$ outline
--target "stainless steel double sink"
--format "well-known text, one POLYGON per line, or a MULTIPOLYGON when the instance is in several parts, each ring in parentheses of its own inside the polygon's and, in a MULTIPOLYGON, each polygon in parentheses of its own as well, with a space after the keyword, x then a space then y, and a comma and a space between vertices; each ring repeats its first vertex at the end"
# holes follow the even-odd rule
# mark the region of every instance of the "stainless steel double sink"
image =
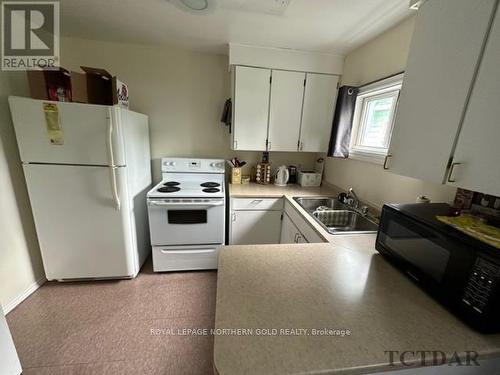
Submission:
POLYGON ((326 230, 331 234, 363 234, 376 233, 378 229, 378 224, 373 220, 358 212, 353 208, 338 201, 338 198, 326 197, 294 197, 293 199, 303 208, 326 230))

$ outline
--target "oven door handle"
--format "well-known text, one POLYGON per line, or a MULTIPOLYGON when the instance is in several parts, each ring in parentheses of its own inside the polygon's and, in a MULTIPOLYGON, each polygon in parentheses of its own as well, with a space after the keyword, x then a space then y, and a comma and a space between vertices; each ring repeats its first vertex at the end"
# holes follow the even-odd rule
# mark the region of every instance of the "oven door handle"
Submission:
POLYGON ((192 254, 207 253, 211 253, 216 251, 216 249, 212 248, 208 248, 210 249, 203 249, 183 250, 176 250, 160 249, 161 253, 166 254, 192 254))
POLYGON ((171 207, 169 208, 182 207, 186 207, 193 206, 197 208, 209 207, 220 206, 224 205, 224 201, 222 199, 221 201, 205 202, 175 202, 153 201, 148 201, 148 205, 150 206, 171 207))

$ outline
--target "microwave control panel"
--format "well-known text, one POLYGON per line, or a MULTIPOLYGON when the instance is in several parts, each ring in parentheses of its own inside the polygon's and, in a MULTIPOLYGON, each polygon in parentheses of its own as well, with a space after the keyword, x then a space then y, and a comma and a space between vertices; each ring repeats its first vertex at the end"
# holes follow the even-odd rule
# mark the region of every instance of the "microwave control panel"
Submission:
POLYGON ((477 313, 482 314, 488 306, 492 295, 497 284, 500 279, 500 266, 490 261, 480 257, 478 257, 475 263, 466 286, 462 301, 477 313))

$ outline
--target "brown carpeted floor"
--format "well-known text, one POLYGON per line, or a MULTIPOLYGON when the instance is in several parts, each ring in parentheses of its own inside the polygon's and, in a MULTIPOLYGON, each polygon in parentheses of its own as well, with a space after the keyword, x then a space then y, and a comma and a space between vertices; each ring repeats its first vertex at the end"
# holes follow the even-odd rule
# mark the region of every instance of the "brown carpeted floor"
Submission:
POLYGON ((133 280, 63 283, 50 282, 44 285, 9 314, 7 318, 24 371, 22 375, 69 375, 188 374, 213 374, 213 337, 209 336, 179 335, 184 328, 212 328, 214 324, 216 287, 216 272, 209 271, 154 274, 149 261, 143 268, 139 276, 133 280), (177 334, 172 336, 167 330, 177 334))

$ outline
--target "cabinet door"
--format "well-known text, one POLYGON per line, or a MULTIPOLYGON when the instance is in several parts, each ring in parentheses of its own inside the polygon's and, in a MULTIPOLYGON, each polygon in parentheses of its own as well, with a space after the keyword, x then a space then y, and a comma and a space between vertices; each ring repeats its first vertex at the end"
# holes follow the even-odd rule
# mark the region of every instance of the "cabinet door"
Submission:
POLYGON ((297 237, 297 236, 299 232, 297 228, 288 216, 287 214, 283 214, 282 226, 281 233, 281 238, 280 242, 281 244, 285 244, 296 243, 297 237))
POLYGON ((500 35, 500 10, 498 10, 489 37, 469 103, 452 162, 457 163, 453 167, 452 174, 448 179, 454 181, 447 183, 452 185, 497 196, 500 196, 500 169, 499 165, 500 157, 500 35))
POLYGON ((271 70, 267 69, 235 66, 234 82, 233 107, 234 113, 233 122, 233 143, 232 147, 234 150, 265 151, 266 147, 268 124, 270 83, 271 70))
POLYGON ((388 167, 396 173, 438 183, 444 183, 447 164, 452 153, 463 112, 496 0, 440 0, 424 2, 418 12, 399 103, 396 115, 389 153, 390 157, 388 167))
POLYGON ((308 243, 307 239, 299 232, 297 238, 296 242, 299 243, 308 243))
POLYGON ((277 151, 297 151, 299 139, 304 88, 305 73, 297 72, 273 70, 272 75, 269 123, 268 146, 268 150, 277 151))
POLYGON ((326 152, 328 148, 331 132, 332 122, 336 103, 338 76, 319 74, 307 73, 306 80, 300 136, 299 150, 309 152, 326 152))
POLYGON ((280 240, 281 224, 281 211, 232 211, 231 232, 231 244, 237 245, 244 244, 278 244, 280 240))

